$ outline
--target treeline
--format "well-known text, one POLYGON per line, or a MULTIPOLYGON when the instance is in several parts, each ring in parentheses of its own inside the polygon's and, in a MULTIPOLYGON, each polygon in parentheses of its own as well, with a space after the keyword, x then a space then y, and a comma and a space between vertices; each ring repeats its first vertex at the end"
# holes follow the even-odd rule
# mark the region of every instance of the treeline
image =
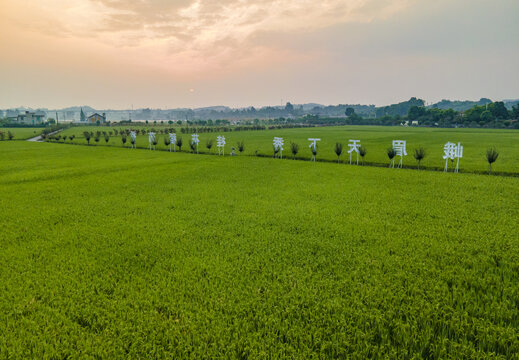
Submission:
POLYGON ((418 121, 418 125, 428 126, 451 127, 456 126, 471 127, 476 128, 480 127, 489 128, 512 128, 519 129, 519 104, 515 105, 510 111, 506 108, 504 102, 494 102, 480 106, 476 106, 464 112, 458 112, 452 109, 443 110, 438 108, 412 107, 409 111, 407 119, 411 121, 418 121))

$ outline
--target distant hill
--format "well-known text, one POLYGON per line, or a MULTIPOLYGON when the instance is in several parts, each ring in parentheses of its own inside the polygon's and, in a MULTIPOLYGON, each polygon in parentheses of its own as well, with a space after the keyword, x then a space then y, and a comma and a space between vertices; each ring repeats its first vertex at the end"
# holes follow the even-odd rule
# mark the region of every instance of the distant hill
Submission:
POLYGON ((509 110, 511 110, 515 105, 519 104, 519 99, 512 100, 510 99, 506 99, 508 100, 503 100, 504 103, 506 108, 509 110))

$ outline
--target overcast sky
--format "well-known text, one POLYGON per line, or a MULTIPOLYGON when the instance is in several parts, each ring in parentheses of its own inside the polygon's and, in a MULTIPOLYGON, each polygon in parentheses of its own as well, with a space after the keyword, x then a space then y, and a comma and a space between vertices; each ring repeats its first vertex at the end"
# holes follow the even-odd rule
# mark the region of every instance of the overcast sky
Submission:
POLYGON ((169 108, 226 105, 235 107, 314 102, 326 104, 353 103, 384 105, 417 96, 431 103, 443 99, 476 99, 487 97, 495 100, 519 97, 519 0, 509 0, 225 0, 0 0, 0 109, 21 106, 56 108, 78 105, 117 109, 135 107, 169 108))

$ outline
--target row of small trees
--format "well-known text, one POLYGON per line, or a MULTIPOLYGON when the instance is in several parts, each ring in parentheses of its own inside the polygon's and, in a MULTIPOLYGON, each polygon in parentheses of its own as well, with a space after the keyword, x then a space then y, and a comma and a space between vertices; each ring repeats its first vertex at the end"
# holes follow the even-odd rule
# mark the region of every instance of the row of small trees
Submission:
MULTIPOLYGON (((105 132, 96 132, 96 133, 85 131, 83 134, 89 145, 92 137, 97 144, 103 138, 107 144, 110 139, 109 133, 105 132)), ((499 156, 497 149, 493 147, 488 149, 486 153, 486 158, 489 165, 489 175, 492 171, 492 164, 495 163, 499 156)), ((426 151, 421 145, 413 150, 413 156, 417 162, 419 170, 421 167, 421 163, 427 155, 426 151)), ((184 143, 182 137, 178 136, 174 144, 171 143, 169 136, 164 136, 163 140, 165 147, 172 145, 177 146, 180 152, 184 143)), ((344 151, 344 145, 338 141, 335 145, 334 151, 337 156, 337 162, 340 163, 340 158, 344 151)), ((290 150, 294 160, 301 149, 297 143, 291 142, 290 150)), ((393 147, 389 147, 386 151, 390 164, 397 155, 396 151, 393 147)), ((362 165, 364 165, 364 161, 367 151, 365 146, 358 147, 358 153, 362 160, 362 165)), ((121 141, 124 146, 128 141, 130 130, 121 131, 121 141)), ((236 147, 241 154, 245 149, 245 143, 243 140, 237 142, 236 147)), ((54 135, 48 138, 53 140, 60 141, 60 139, 66 142, 67 136, 54 135)), ((205 145, 210 152, 213 146, 213 139, 207 139, 205 145)), ((273 157, 277 158, 280 151, 279 147, 273 146, 273 157)), ((190 141, 189 145, 192 152, 197 151, 196 143, 190 141)), ((311 147, 310 150, 315 159, 317 155, 318 147, 311 147)), ((75 137, 75 135, 71 135, 67 137, 71 142, 75 137)), ((134 147, 135 141, 130 136, 130 142, 134 147)), ((157 145, 158 141, 155 137, 153 147, 157 145)), ((147 133, 143 129, 144 134, 147 133)))
POLYGON ((8 140, 12 140, 14 137, 15 136, 13 132, 9 131, 7 131, 7 133, 3 131, 0 131, 0 141, 2 141, 6 140, 6 137, 8 140))

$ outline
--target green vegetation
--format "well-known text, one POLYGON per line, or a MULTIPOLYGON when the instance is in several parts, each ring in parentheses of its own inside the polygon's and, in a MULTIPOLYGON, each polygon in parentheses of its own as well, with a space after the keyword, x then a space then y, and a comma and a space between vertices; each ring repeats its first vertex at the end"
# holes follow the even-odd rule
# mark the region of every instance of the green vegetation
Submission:
POLYGON ((27 127, 21 128, 4 128, 0 127, 0 141, 5 140, 23 140, 35 137, 41 134, 43 129, 41 128, 31 128, 27 127))
POLYGON ((489 174, 491 174, 492 170, 492 165, 497 159, 499 155, 499 152, 494 148, 490 148, 489 150, 488 148, 486 155, 489 166, 489 174))
POLYGON ((291 152, 293 156, 293 158, 294 160, 299 151, 299 145, 297 143, 291 142, 291 152))
POLYGON ((343 144, 339 142, 338 141, 335 145, 335 150, 334 148, 335 153, 337 156, 337 161, 339 164, 340 160, 340 157, 343 151, 343 144))
POLYGON ((416 148, 415 147, 414 153, 413 155, 416 160, 418 164, 418 169, 420 169, 420 165, 422 160, 425 158, 426 154, 426 153, 425 149, 421 146, 420 146, 416 148))
POLYGON ((247 157, 222 157, 123 149, 117 137, 117 146, 75 146, 49 143, 1 142, 0 183, 0 285, 0 358, 91 358, 114 359, 143 358, 271 358, 388 358, 474 358, 519 359, 519 248, 516 219, 519 215, 518 178, 403 170, 247 157))
MULTIPOLYGON (((243 141, 248 143, 242 155, 249 155, 272 156, 272 144, 274 136, 283 137, 285 144, 294 144, 308 148, 308 138, 317 137, 321 138, 319 145, 319 155, 318 160, 336 161, 335 144, 339 142, 346 142, 353 137, 361 140, 361 145, 370 149, 364 160, 366 165, 387 166, 386 148, 391 145, 392 140, 407 140, 407 147, 409 155, 403 158, 403 166, 416 168, 417 164, 411 152, 416 146, 422 146, 427 153, 427 158, 420 164, 421 168, 443 170, 444 166, 443 153, 444 144, 449 141, 454 142, 461 142, 464 147, 464 153, 460 163, 461 172, 473 172, 488 173, 488 165, 485 160, 486 148, 495 147, 500 148, 500 158, 494 167, 495 173, 519 174, 519 132, 514 130, 480 129, 446 129, 403 127, 343 126, 337 127, 302 128, 241 132, 203 133, 199 135, 202 144, 210 140, 216 141, 217 135, 225 135, 227 144, 243 141)), ((82 134, 86 127, 74 127, 64 131, 63 134, 77 134, 72 143, 83 144, 87 143, 82 134)), ((148 148, 148 142, 145 127, 142 127, 142 135, 137 136, 137 146, 141 148, 148 148)), ((310 160, 312 156, 311 151, 306 150, 299 152, 299 147, 294 157, 310 160)), ((112 146, 121 146, 120 139, 114 136, 108 144, 112 146)), ((157 144, 157 150, 163 150, 168 149, 162 144, 157 144)), ((123 127, 113 128, 119 130, 128 129, 123 127)), ((200 148, 201 153, 210 151, 200 148)), ((177 141, 181 135, 177 134, 177 141)))

